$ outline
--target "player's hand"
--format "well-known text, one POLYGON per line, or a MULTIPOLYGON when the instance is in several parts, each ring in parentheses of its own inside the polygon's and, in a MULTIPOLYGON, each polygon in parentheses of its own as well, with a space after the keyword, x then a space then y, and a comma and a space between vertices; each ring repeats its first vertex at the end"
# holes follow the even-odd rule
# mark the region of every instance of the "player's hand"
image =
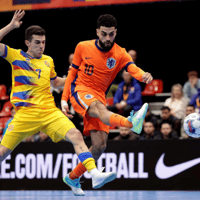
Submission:
POLYGON ((14 28, 19 28, 23 22, 21 20, 25 14, 25 11, 20 9, 21 10, 16 10, 12 19, 10 23, 10 25, 14 28))
POLYGON ((143 82, 145 82, 147 84, 151 83, 151 82, 153 79, 152 75, 150 73, 146 72, 143 74, 142 80, 143 78, 143 82))
POLYGON ((74 116, 70 113, 68 104, 65 100, 61 100, 61 107, 62 111, 68 118, 72 119, 73 117, 74 116))

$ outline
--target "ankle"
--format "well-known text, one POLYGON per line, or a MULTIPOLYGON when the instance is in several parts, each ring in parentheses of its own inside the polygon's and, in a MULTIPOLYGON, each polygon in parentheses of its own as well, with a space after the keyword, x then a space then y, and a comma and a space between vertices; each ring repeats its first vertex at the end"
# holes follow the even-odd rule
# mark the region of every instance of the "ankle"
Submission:
POLYGON ((96 173, 100 173, 99 172, 97 169, 98 168, 95 168, 91 170, 90 173, 93 178, 96 174, 96 173))

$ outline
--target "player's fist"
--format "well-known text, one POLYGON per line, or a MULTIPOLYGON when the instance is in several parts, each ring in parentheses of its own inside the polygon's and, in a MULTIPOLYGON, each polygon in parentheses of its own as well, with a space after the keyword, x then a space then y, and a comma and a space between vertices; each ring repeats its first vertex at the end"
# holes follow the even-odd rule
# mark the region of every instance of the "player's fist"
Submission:
POLYGON ((10 23, 10 25, 14 28, 19 28, 23 22, 21 20, 25 14, 25 11, 20 9, 21 10, 16 10, 12 19, 10 23))
POLYGON ((63 100, 61 100, 61 108, 63 113, 69 118, 73 118, 73 115, 70 113, 69 108, 67 101, 63 100))
POLYGON ((143 75, 142 79, 144 80, 142 81, 148 84, 153 80, 153 78, 151 74, 147 72, 146 71, 143 75))

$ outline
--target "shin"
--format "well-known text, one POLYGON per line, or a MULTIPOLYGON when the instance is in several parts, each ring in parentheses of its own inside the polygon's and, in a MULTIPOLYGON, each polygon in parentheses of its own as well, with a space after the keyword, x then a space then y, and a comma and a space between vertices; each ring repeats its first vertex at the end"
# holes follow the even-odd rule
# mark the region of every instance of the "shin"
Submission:
POLYGON ((96 162, 105 150, 106 149, 106 145, 108 137, 108 134, 106 132, 102 131, 97 131, 93 130, 90 132, 92 145, 90 148, 91 149, 89 149, 93 156, 95 160, 96 162))
POLYGON ((0 165, 4 159, 13 151, 4 146, 0 145, 0 165))

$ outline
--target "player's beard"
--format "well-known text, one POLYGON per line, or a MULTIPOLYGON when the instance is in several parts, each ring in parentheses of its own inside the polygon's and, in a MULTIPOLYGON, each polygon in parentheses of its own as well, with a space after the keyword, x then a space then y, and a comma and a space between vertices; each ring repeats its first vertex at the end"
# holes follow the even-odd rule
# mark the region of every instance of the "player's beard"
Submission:
POLYGON ((106 46, 105 43, 107 42, 103 43, 99 38, 99 43, 102 49, 106 51, 108 51, 113 47, 115 40, 113 40, 112 44, 110 41, 111 45, 110 46, 106 46))

